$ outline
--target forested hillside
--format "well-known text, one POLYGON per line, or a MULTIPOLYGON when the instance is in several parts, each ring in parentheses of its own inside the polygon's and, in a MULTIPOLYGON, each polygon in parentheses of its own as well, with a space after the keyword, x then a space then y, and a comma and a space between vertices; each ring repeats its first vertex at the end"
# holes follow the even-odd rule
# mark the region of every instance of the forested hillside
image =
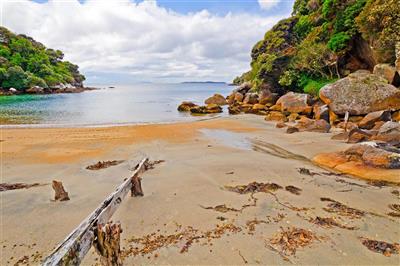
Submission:
POLYGON ((233 83, 238 84, 247 81, 251 82, 255 90, 265 88, 275 92, 283 92, 287 90, 300 91, 316 94, 322 86, 345 76, 359 69, 365 69, 372 70, 377 63, 385 63, 394 64, 395 58, 395 44, 400 41, 400 6, 398 0, 295 0, 292 16, 279 22, 265 34, 264 39, 258 42, 251 51, 252 62, 250 71, 235 79, 233 83))
POLYGON ((0 27, 0 87, 7 89, 14 88, 21 91, 36 86, 47 88, 57 87, 67 85, 75 87, 83 87, 82 83, 86 78, 78 72, 78 66, 67 61, 63 61, 64 54, 59 50, 54 50, 46 47, 42 44, 27 36, 14 34, 4 27, 0 27))

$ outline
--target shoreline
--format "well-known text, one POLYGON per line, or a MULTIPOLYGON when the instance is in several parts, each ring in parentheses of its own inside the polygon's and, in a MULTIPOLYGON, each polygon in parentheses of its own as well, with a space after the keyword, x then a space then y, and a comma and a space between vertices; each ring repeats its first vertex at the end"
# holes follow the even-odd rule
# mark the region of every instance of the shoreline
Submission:
POLYGON ((121 127, 141 126, 146 125, 156 125, 160 124, 161 125, 168 124, 185 123, 198 122, 211 120, 220 118, 224 118, 224 116, 217 114, 213 116, 204 114, 205 115, 195 115, 198 117, 205 116, 201 119, 190 120, 186 121, 178 121, 174 120, 161 122, 142 122, 134 123, 134 122, 107 124, 109 123, 103 124, 76 124, 78 125, 70 124, 0 124, 0 129, 32 129, 61 128, 71 128, 75 129, 84 128, 98 128, 121 127))
MULTIPOLYGON (((152 160, 166 160, 153 169, 144 173, 142 182, 144 198, 126 198, 112 219, 121 222, 123 230, 121 246, 126 251, 125 264, 193 264, 201 260, 206 264, 244 264, 237 250, 252 264, 258 263, 287 264, 278 254, 265 247, 265 242, 284 226, 292 226, 311 230, 319 235, 328 235, 332 240, 326 239, 300 251, 296 257, 290 258, 301 264, 341 264, 345 263, 364 264, 370 261, 383 265, 391 265, 398 259, 395 255, 390 258, 370 251, 361 244, 357 237, 373 237, 379 233, 379 239, 391 242, 398 240, 397 223, 386 216, 386 205, 395 201, 391 186, 375 187, 362 180, 329 175, 306 158, 310 159, 317 154, 326 151, 337 151, 348 145, 330 140, 331 134, 304 132, 296 134, 285 134, 271 122, 265 122, 261 116, 242 115, 201 121, 166 124, 94 128, 38 128, 2 129, 1 148, 3 172, 2 182, 9 183, 21 182, 30 184, 37 183, 45 185, 30 188, 0 192, 3 203, 3 226, 8 229, 0 238, 0 243, 3 247, 2 265, 13 264, 24 256, 28 256, 30 264, 37 264, 110 194, 125 178, 131 175, 133 166, 145 155, 152 160), (131 239, 144 237, 148 234, 163 235, 179 234, 179 230, 190 226, 203 232, 214 231, 216 227, 231 224, 240 229, 240 233, 224 233, 210 242, 193 243, 187 252, 181 254, 180 249, 186 242, 159 247, 145 256, 128 252, 137 245, 131 239), (380 214, 351 220, 344 216, 339 218, 342 223, 362 228, 354 231, 333 227, 328 230, 308 222, 307 218, 326 217, 332 215, 323 210, 325 203, 320 201, 320 197, 328 197, 366 212, 380 214), (279 205, 270 194, 259 192, 253 195, 258 201, 241 212, 234 211, 220 212, 216 210, 201 208, 224 205, 235 210, 249 204, 249 197, 224 190, 225 186, 245 185, 253 182, 274 183, 282 187, 273 193, 280 200, 298 208, 294 210, 279 205), (71 199, 65 202, 52 202, 53 193, 50 184, 52 180, 62 181, 71 199), (121 164, 100 170, 92 171, 85 169, 88 165, 105 160, 125 160, 121 164), (285 190, 286 185, 301 188, 300 195, 292 194, 285 190), (301 174, 299 168, 306 168, 319 174, 312 176, 301 174), (254 141, 260 145, 260 150, 246 144, 254 141), (253 228, 248 226, 254 221, 264 221, 253 228), (349 256, 344 255, 337 250, 344 250, 349 256), (324 255, 317 258, 315 252, 324 255), (25 223, 14 223, 20 219, 25 223), (43 238, 44 229, 47 237, 43 238)), ((97 256, 91 251, 82 263, 86 265, 94 264, 97 256)))

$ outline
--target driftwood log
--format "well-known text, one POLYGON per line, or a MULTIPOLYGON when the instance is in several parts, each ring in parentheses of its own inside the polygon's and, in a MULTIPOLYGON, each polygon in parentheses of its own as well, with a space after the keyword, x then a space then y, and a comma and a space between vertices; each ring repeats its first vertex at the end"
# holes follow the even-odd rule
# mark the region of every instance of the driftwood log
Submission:
POLYGON ((52 188, 54 189, 55 193, 54 201, 65 201, 70 200, 68 193, 69 192, 66 192, 63 186, 62 182, 54 180, 52 182, 52 188))
POLYGON ((105 224, 98 224, 95 230, 95 237, 93 245, 96 251, 100 256, 100 261, 101 265, 108 266, 118 266, 122 265, 120 245, 120 235, 122 232, 121 224, 119 222, 113 223, 111 221, 105 224))
MULTIPOLYGON (((110 219, 119 206, 126 195, 132 188, 132 178, 128 178, 94 210, 95 211, 91 214, 73 231, 67 237, 43 262, 43 265, 49 266, 52 265, 79 265, 91 247, 95 238, 95 230, 99 224, 107 224, 110 219)), ((135 168, 133 176, 135 176, 144 171, 148 158, 144 158, 135 168)))

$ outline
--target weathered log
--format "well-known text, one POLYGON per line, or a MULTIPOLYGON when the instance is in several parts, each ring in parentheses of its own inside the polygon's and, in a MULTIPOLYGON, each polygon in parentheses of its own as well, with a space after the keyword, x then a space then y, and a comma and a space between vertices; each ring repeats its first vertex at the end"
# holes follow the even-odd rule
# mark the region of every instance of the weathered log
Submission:
POLYGON ((54 201, 65 201, 70 200, 68 193, 69 192, 66 192, 63 186, 62 182, 54 180, 52 182, 52 188, 54 189, 55 193, 54 201))
POLYGON ((105 224, 98 224, 95 233, 95 237, 93 245, 96 251, 100 256, 100 261, 101 265, 108 266, 118 266, 122 265, 121 253, 120 246, 120 235, 122 232, 121 224, 119 222, 113 223, 111 221, 105 224))
MULTIPOLYGON (((43 265, 49 266, 50 265, 79 265, 91 247, 94 240, 94 228, 96 228, 98 224, 106 224, 120 205, 123 199, 132 187, 132 182, 131 178, 128 178, 94 210, 94 212, 87 217, 75 230, 71 232, 69 236, 43 261, 43 265)), ((145 169, 145 164, 148 160, 148 158, 144 158, 135 168, 133 176, 143 172, 145 169)))
POLYGON ((131 196, 134 197, 140 196, 144 196, 143 191, 141 185, 141 177, 140 179, 139 175, 134 175, 131 180, 132 180, 131 196))

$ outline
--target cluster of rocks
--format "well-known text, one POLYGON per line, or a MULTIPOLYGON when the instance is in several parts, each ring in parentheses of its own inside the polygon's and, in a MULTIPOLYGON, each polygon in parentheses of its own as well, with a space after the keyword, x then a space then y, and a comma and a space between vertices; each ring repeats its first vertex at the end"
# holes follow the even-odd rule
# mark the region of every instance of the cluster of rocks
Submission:
POLYGON ((223 112, 222 105, 227 105, 227 102, 223 95, 218 94, 214 94, 213 96, 205 100, 205 104, 206 105, 202 106, 197 105, 192 102, 182 102, 178 107, 178 111, 183 112, 189 112, 192 114, 210 114, 219 113, 223 112))
POLYGON ((22 90, 18 90, 14 88, 4 89, 0 88, 0 95, 8 95, 27 94, 46 94, 67 93, 78 93, 82 92, 86 90, 92 90, 96 88, 92 88, 80 86, 75 86, 71 84, 60 84, 46 88, 45 88, 39 86, 35 86, 22 90))
POLYGON ((225 98, 221 94, 216 94, 205 101, 206 106, 199 106, 190 102, 183 102, 177 110, 200 114, 215 113, 222 112, 221 105, 228 105, 229 114, 251 113, 264 116, 266 121, 277 121, 276 128, 285 128, 288 134, 305 131, 327 133, 333 128, 342 129, 341 133, 331 138, 338 140, 344 140, 349 143, 374 142, 374 146, 370 144, 362 148, 357 147, 353 148, 358 151, 357 156, 353 154, 351 149, 340 154, 349 160, 357 160, 373 167, 394 168, 400 168, 398 161, 400 142, 400 89, 392 84, 399 85, 398 81, 399 75, 395 68, 389 65, 376 65, 373 73, 366 70, 359 70, 333 83, 324 86, 321 90, 318 98, 302 93, 289 92, 281 96, 266 89, 253 93, 251 83, 245 83, 233 90, 231 94, 225 98), (366 150, 362 155, 361 150, 366 150))

